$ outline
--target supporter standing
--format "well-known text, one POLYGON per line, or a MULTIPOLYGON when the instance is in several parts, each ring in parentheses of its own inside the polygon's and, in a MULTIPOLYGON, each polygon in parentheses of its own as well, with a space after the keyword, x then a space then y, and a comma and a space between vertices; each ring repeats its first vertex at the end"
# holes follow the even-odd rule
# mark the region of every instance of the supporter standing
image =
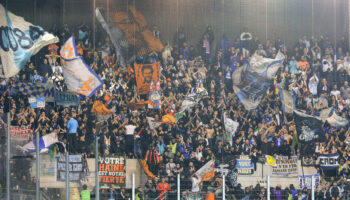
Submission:
POLYGON ((68 122, 67 121, 68 135, 67 133, 68 151, 71 153, 75 153, 76 151, 76 141, 78 136, 77 131, 79 125, 77 120, 75 119, 76 115, 75 113, 72 113, 68 122))

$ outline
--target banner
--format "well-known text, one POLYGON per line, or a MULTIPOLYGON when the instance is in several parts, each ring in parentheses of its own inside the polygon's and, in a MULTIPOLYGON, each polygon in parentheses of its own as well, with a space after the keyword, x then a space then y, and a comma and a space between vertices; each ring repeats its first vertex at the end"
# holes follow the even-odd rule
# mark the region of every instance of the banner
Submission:
POLYGON ((31 108, 44 108, 45 106, 45 97, 43 96, 41 97, 28 97, 28 103, 29 103, 31 108))
POLYGON ((127 63, 128 63, 132 62, 135 58, 132 51, 129 51, 129 46, 126 40, 122 31, 111 21, 109 21, 108 25, 107 23, 104 16, 103 17, 102 11, 98 8, 97 7, 95 13, 97 19, 103 28, 107 33, 113 45, 116 50, 116 58, 118 62, 118 64, 124 68, 127 68, 127 63), (131 55, 130 58, 132 59, 130 59, 126 56, 131 55))
POLYGON ((22 93, 22 94, 27 96, 28 97, 41 97, 41 96, 45 97, 45 101, 48 102, 54 102, 55 100, 55 87, 53 84, 45 83, 40 83, 22 82, 16 82, 13 88, 14 92, 22 93))
POLYGON ((290 113, 291 114, 293 113, 294 105, 293 99, 290 93, 288 92, 290 91, 285 90, 280 88, 280 96, 282 104, 283 111, 286 113, 290 113))
POLYGON ((134 64, 135 70, 135 74, 137 86, 138 94, 140 95, 145 94, 149 94, 152 82, 158 82, 160 78, 160 62, 155 62, 157 63, 149 64, 134 64))
POLYGON ((105 184, 110 185, 112 184, 121 186, 125 186, 125 158, 123 157, 112 157, 108 156, 110 157, 99 157, 99 180, 100 184, 105 184))
POLYGON ((122 32, 132 52, 136 52, 136 56, 143 56, 147 54, 153 52, 151 51, 159 52, 163 51, 163 46, 160 40, 154 36, 150 30, 146 29, 147 22, 143 15, 133 6, 129 5, 127 11, 112 12, 110 18, 122 32))
POLYGON ((26 126, 10 126, 11 139, 14 140, 16 140, 29 141, 30 137, 31 134, 32 136, 32 130, 30 125, 26 126))
POLYGON ((210 160, 203 166, 198 170, 195 173, 201 181, 201 182, 206 181, 210 181, 213 177, 214 179, 215 173, 215 167, 214 160, 210 160))
POLYGON ((316 189, 318 189, 320 185, 320 174, 314 174, 310 175, 299 175, 299 188, 301 189, 306 188, 310 190, 312 186, 312 176, 314 176, 314 182, 315 180, 314 184, 316 185, 314 185, 316 189))
POLYGON ((277 157, 277 161, 276 166, 272 167, 272 175, 277 175, 286 176, 293 175, 297 175, 297 172, 298 160, 297 156, 293 156, 289 159, 288 160, 288 156, 275 156, 277 157))
POLYGON ((151 86, 149 96, 149 101, 148 108, 153 109, 160 109, 161 107, 161 97, 160 86, 159 82, 155 82, 157 83, 152 83, 151 86))
POLYGON ((275 59, 265 58, 256 54, 252 56, 250 62, 236 70, 232 77, 233 79, 233 85, 234 91, 238 97, 240 101, 247 110, 255 109, 259 105, 261 100, 265 97, 267 91, 272 84, 273 78, 280 67, 283 63, 284 57, 279 51, 275 59))
POLYGON ((72 35, 61 48, 60 52, 62 60, 63 75, 68 89, 76 94, 78 94, 90 97, 94 95, 94 94, 103 84, 103 83, 96 73, 92 71, 92 70, 77 53, 74 37, 72 35))
POLYGON ((0 55, 2 66, 0 73, 0 78, 8 78, 12 77, 18 73, 24 66, 30 58, 32 56, 36 54, 39 50, 45 46, 53 43, 57 43, 59 39, 53 35, 45 31, 42 27, 34 25, 30 23, 25 21, 23 17, 17 16, 10 12, 0 4, 0 48, 0 55))
POLYGON ((337 154, 333 154, 329 155, 319 155, 317 162, 317 164, 319 164, 321 168, 338 168, 339 166, 339 155, 337 154))
POLYGON ((78 97, 74 94, 73 93, 65 92, 56 91, 55 93, 56 99, 56 105, 61 105, 66 107, 73 106, 78 106, 78 101, 79 101, 78 97))
POLYGON ((322 121, 315 117, 294 110, 294 119, 296 126, 298 134, 299 141, 303 143, 313 142, 311 143, 313 143, 317 141, 324 141, 325 139, 325 135, 322 126, 322 121))
POLYGON ((250 158, 247 156, 242 155, 238 158, 240 159, 237 159, 236 166, 239 175, 244 175, 253 174, 254 172, 254 163, 252 163, 250 158))
MULTIPOLYGON (((80 181, 86 177, 86 174, 84 174, 84 170, 85 172, 87 168, 87 165, 86 160, 83 155, 69 155, 68 165, 69 175, 69 181, 73 181, 76 182, 80 181)), ((65 181, 66 179, 66 156, 63 154, 58 154, 57 157, 57 181, 65 181)))
POLYGON ((335 127, 346 127, 348 124, 348 120, 345 118, 339 116, 334 112, 331 117, 327 118, 327 122, 332 126, 335 127))

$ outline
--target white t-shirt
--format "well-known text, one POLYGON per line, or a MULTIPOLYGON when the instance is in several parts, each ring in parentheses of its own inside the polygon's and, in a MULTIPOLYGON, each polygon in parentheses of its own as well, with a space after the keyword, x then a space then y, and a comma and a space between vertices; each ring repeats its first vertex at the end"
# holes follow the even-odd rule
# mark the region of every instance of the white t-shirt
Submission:
POLYGON ((127 125, 125 126, 126 130, 126 135, 133 135, 134 133, 135 128, 136 130, 136 126, 132 125, 127 125))
POLYGON ((330 92, 331 96, 334 95, 337 101, 338 99, 337 98, 339 97, 337 97, 339 93, 340 95, 340 91, 338 90, 333 90, 330 92))
POLYGON ((200 184, 200 179, 198 179, 194 177, 191 178, 192 182, 192 187, 191 191, 194 192, 199 192, 200 191, 199 182, 200 184))

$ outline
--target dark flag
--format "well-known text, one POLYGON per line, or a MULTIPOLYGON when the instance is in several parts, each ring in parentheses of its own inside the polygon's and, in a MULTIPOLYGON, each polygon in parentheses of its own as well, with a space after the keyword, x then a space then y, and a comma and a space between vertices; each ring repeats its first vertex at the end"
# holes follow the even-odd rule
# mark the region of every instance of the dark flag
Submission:
POLYGON ((322 121, 319 119, 313 116, 302 113, 298 111, 294 110, 294 119, 296 126, 296 127, 298 134, 299 141, 303 143, 312 143, 317 141, 321 141, 320 142, 325 140, 325 134, 322 127, 322 121))

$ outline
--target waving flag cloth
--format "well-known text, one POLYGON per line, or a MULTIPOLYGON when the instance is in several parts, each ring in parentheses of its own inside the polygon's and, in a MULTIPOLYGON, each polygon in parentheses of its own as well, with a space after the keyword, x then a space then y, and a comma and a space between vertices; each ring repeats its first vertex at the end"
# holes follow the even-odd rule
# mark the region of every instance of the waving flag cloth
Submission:
POLYGON ((186 111, 190 111, 203 97, 208 95, 207 91, 205 90, 203 91, 195 94, 191 94, 187 96, 185 96, 180 108, 180 111, 175 114, 174 117, 176 122, 184 116, 186 111))
POLYGON ((135 58, 135 56, 130 56, 129 60, 126 56, 131 55, 133 55, 132 52, 128 52, 129 46, 124 36, 124 33, 111 21, 108 23, 106 22, 102 11, 98 8, 97 7, 95 13, 97 19, 101 25, 105 30, 109 36, 114 47, 115 47, 118 64, 124 68, 127 68, 127 61, 128 59, 130 64, 135 58))
POLYGON ((215 164, 213 160, 210 160, 203 166, 198 170, 195 173, 195 174, 201 181, 199 182, 209 181, 213 179, 215 175, 215 164))
POLYGON ((255 109, 260 103, 260 102, 264 97, 268 89, 273 84, 273 78, 282 64, 285 56, 281 53, 279 51, 275 59, 265 58, 256 54, 252 55, 250 62, 246 64, 240 68, 236 70, 232 77, 233 79, 233 86, 234 90, 240 101, 244 106, 248 110, 255 109))
POLYGON ((223 115, 224 117, 224 121, 226 133, 227 131, 230 135, 230 138, 233 138, 235 135, 235 133, 239 125, 239 123, 238 122, 231 119, 226 116, 226 112, 225 111, 223 115))
POLYGON ((76 94, 78 94, 90 97, 94 95, 94 94, 103 84, 101 80, 96 73, 92 71, 92 70, 77 53, 74 37, 72 35, 61 48, 60 52, 62 60, 63 74, 68 90, 72 91, 76 94))
MULTIPOLYGON (((57 133, 54 132, 49 134, 42 136, 44 137, 40 137, 39 142, 40 153, 44 153, 48 152, 49 148, 54 144, 58 142, 58 140, 57 133)), ((17 146, 17 148, 23 151, 28 152, 35 152, 36 150, 36 140, 34 140, 30 142, 23 146, 17 146)))
POLYGON ((108 118, 114 113, 106 107, 101 101, 97 100, 96 100, 93 105, 91 112, 95 114, 99 122, 104 121, 108 119, 108 118))
POLYGON ((280 94, 280 96, 282 104, 283 111, 286 113, 290 113, 291 114, 293 113, 294 105, 293 99, 290 93, 288 92, 290 91, 285 90, 280 88, 279 90, 281 91, 280 94))
POLYGON ((150 117, 146 117, 147 119, 147 121, 151 130, 152 130, 160 126, 161 125, 161 121, 156 121, 155 118, 150 117))
POLYGON ((159 52, 163 51, 164 47, 160 40, 153 35, 151 31, 146 28, 147 22, 144 16, 133 6, 128 5, 126 12, 122 11, 111 12, 110 18, 117 27, 122 31, 130 49, 129 51, 135 52, 136 56, 143 56, 147 54, 153 52, 151 51, 159 52))
POLYGON ((42 28, 40 26, 36 26, 24 20, 23 17, 17 16, 10 12, 0 4, 0 36, 0 54, 2 66, 3 67, 0 72, 0 77, 4 78, 8 78, 14 76, 20 71, 30 58, 32 56, 36 54, 39 50, 45 46, 53 43, 57 43, 59 39, 53 35, 48 33, 42 28))
POLYGON ((313 143, 317 141, 324 141, 325 139, 325 134, 322 127, 322 122, 320 119, 313 116, 302 113, 298 111, 294 110, 294 119, 296 126, 298 134, 299 141, 303 143, 313 143))
POLYGON ((339 116, 335 113, 333 113, 331 117, 327 118, 327 121, 331 126, 336 127, 346 127, 348 124, 349 123, 347 119, 339 116))

